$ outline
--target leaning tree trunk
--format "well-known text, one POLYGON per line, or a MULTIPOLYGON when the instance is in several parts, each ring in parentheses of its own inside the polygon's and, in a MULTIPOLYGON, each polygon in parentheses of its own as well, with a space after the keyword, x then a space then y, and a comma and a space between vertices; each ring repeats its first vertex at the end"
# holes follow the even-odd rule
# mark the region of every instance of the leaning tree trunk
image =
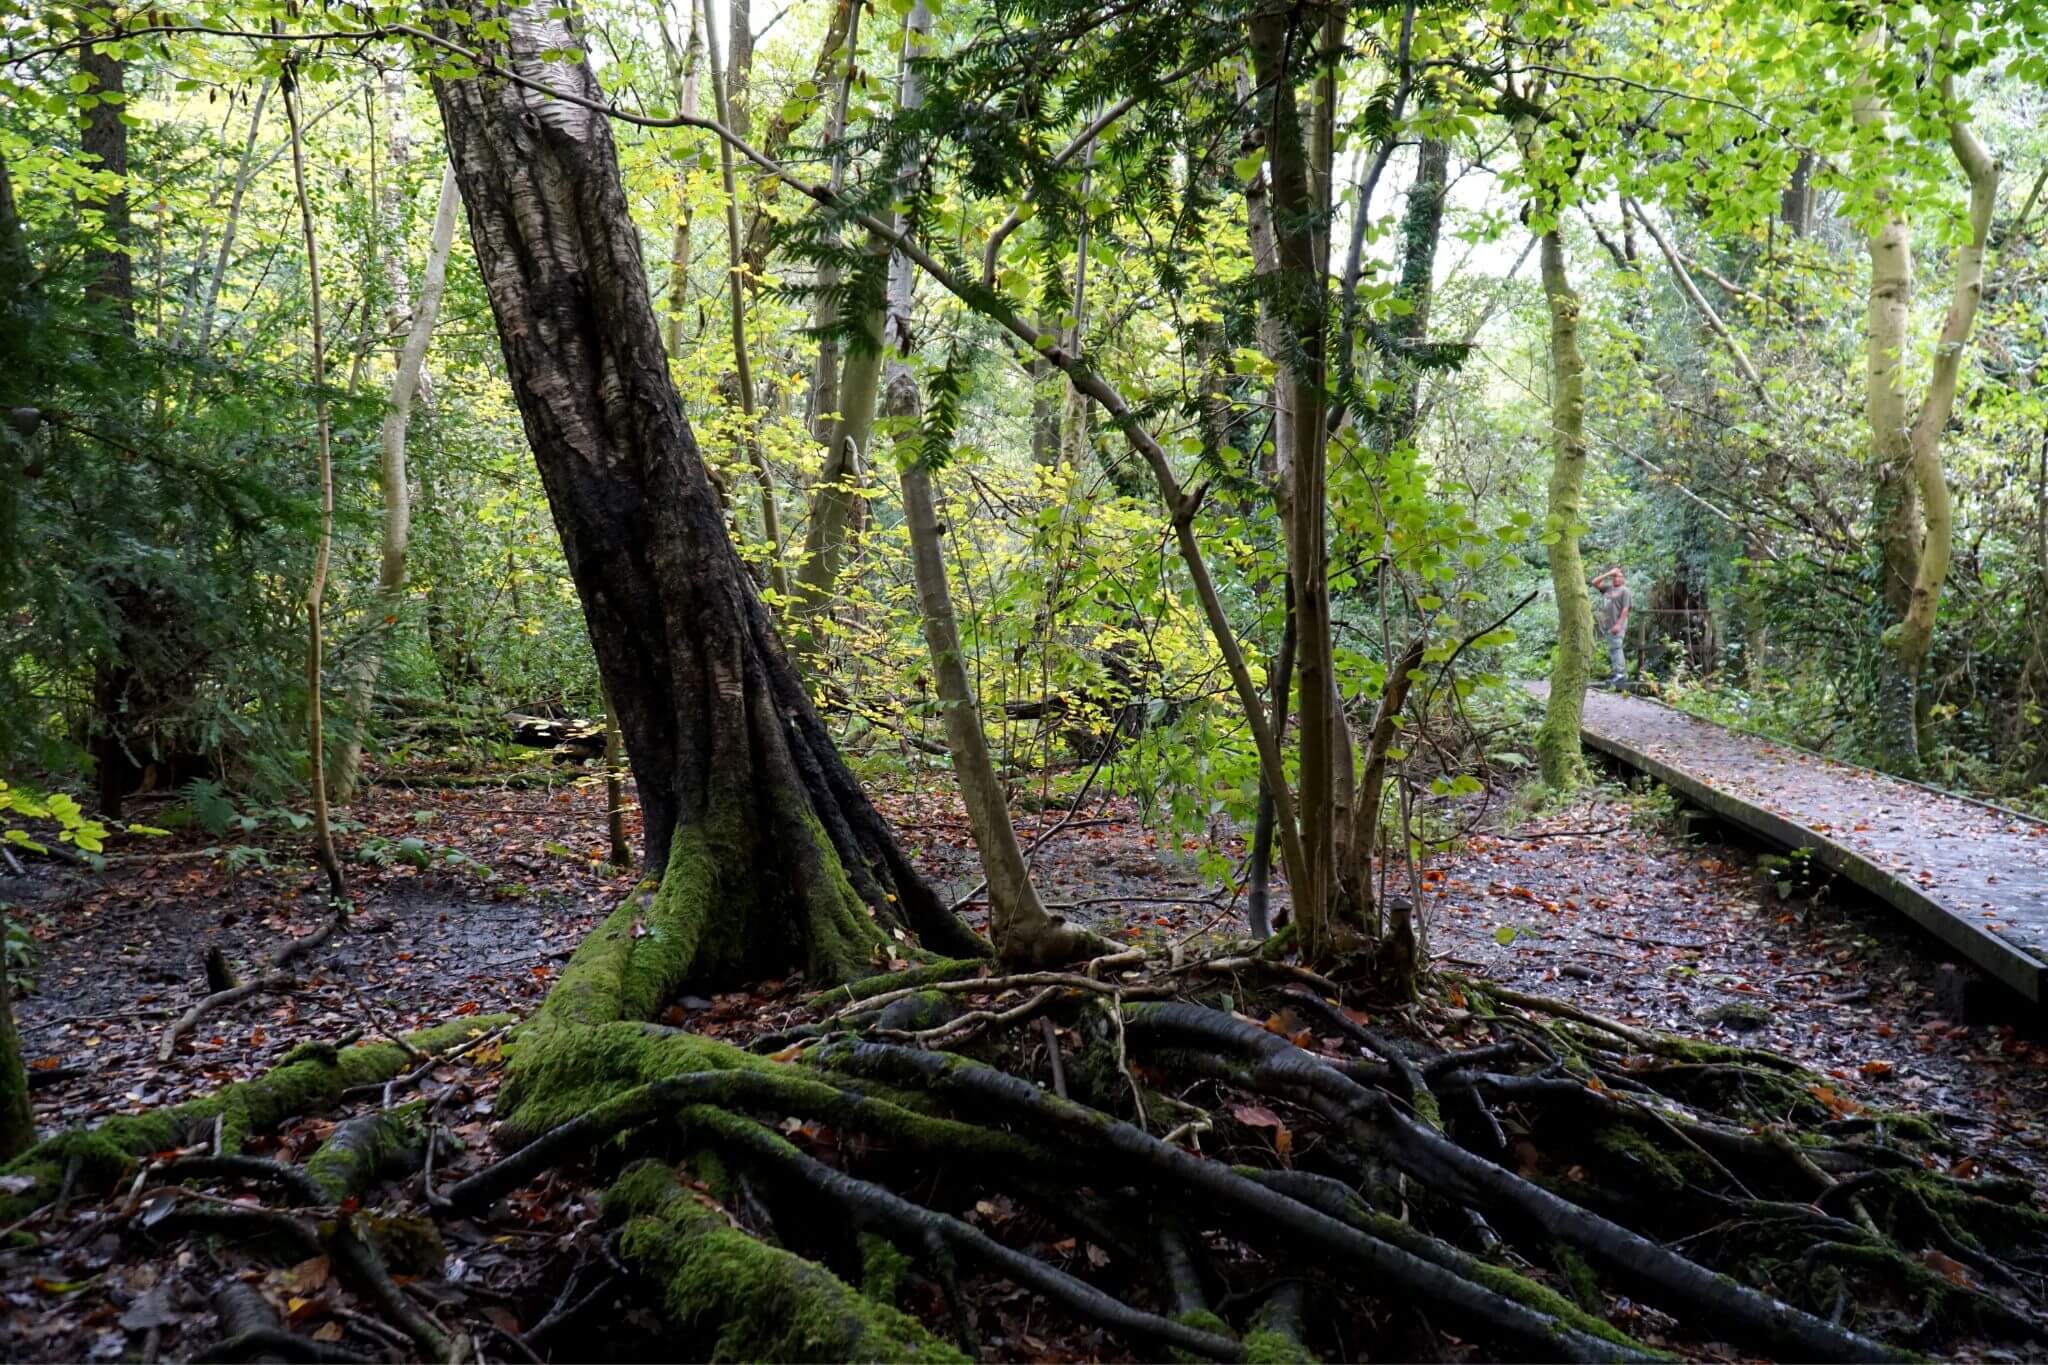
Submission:
MULTIPOLYGON (((942 537, 925 450, 902 463, 900 481, 924 632, 929 646, 948 749, 987 884, 991 934, 1004 961, 1047 967, 1110 946, 1050 915, 1040 899, 1021 850, 987 744, 972 683, 967 672, 944 565, 942 537)), ((917 386, 907 367, 893 364, 883 406, 885 417, 915 422, 919 411, 917 386)))
POLYGON ((1590 600, 1579 547, 1586 452, 1583 431, 1584 364, 1578 341, 1580 302, 1567 277, 1561 233, 1555 227, 1541 238, 1542 283, 1550 314, 1553 467, 1549 484, 1545 532, 1558 617, 1558 640, 1552 664, 1547 713, 1536 742, 1544 783, 1558 789, 1575 785, 1583 771, 1580 731, 1594 642, 1590 600))
MULTIPOLYGON (((379 579, 373 619, 348 675, 348 713, 356 723, 338 755, 329 785, 333 800, 344 804, 353 798, 361 766, 363 726, 382 666, 385 646, 402 613, 411 522, 407 440, 412 404, 423 388, 424 363, 445 291, 447 265, 452 248, 457 195, 452 170, 444 176, 419 295, 388 396, 380 433, 383 504, 379 579)), ((397 278, 404 280, 402 263, 397 278)))
MULTIPOLYGON (((944 454, 915 439, 899 448, 909 453, 900 466, 900 484, 923 629, 931 657, 949 753, 987 883, 992 936, 1000 956, 1009 961, 1049 966, 1105 944, 1070 928, 1047 913, 1031 879, 987 745, 973 684, 966 668, 944 563, 943 538, 929 469, 934 457, 944 454)), ((911 351, 915 268, 904 252, 889 254, 882 339, 888 362, 882 415, 897 430, 915 431, 922 413, 917 383, 903 357, 911 351)), ((908 112, 923 108, 923 83, 917 61, 928 49, 934 16, 923 0, 917 0, 907 18, 898 108, 908 112)), ((898 195, 907 202, 916 190, 914 160, 906 158, 898 195)))
MULTIPOLYGON (((768 614, 738 556, 670 375, 606 119, 495 77, 437 80, 435 88, 510 378, 638 784, 648 868, 660 888, 633 897, 607 928, 626 963, 601 1014, 645 1016, 685 982, 735 981, 804 967, 815 979, 842 980, 888 954, 889 928, 912 932, 942 952, 983 950, 916 873, 840 758, 776 637, 768 614)), ((602 90, 584 62, 542 61, 539 52, 579 46, 566 22, 523 9, 513 15, 503 64, 572 97, 601 101, 602 90)))

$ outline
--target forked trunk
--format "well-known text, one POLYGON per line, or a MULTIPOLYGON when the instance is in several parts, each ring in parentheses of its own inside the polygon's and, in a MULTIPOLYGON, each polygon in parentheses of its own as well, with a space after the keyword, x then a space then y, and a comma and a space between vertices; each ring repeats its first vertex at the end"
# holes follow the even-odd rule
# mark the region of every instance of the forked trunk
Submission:
MULTIPOLYGON (((942 952, 984 951, 916 873, 838 755, 775 635, 769 616, 737 554, 669 372, 607 120, 492 77, 436 81, 436 92, 510 377, 638 784, 649 873, 662 884, 621 911, 633 921, 610 926, 630 963, 621 980, 635 1012, 650 1010, 685 981, 730 981, 805 966, 816 979, 844 979, 885 954, 889 929, 907 930, 942 952)), ((542 61, 540 52, 580 46, 565 22, 528 9, 513 16, 504 64, 567 94, 600 101, 603 92, 583 62, 542 61)))

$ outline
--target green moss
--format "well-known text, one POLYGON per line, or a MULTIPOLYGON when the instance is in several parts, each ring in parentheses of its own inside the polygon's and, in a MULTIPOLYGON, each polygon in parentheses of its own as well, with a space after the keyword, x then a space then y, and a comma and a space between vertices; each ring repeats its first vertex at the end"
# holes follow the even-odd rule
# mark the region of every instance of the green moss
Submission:
POLYGON ((442 1271, 448 1253, 438 1227, 431 1218, 419 1215, 391 1216, 367 1212, 351 1214, 356 1235, 374 1247, 389 1270, 396 1274, 412 1276, 435 1275, 442 1271))
POLYGON ((943 959, 902 970, 864 977, 812 995, 807 1002, 810 1007, 821 1010, 836 1009, 897 990, 972 977, 988 965, 980 960, 943 959))
POLYGON ((578 946, 541 1010, 552 1023, 596 1027, 629 1020, 648 1020, 688 985, 709 986, 785 970, 793 940, 807 945, 807 973, 818 982, 861 977, 888 954, 889 943, 855 890, 827 833, 815 815, 793 796, 785 796, 779 813, 787 826, 803 832, 797 847, 789 850, 786 876, 766 875, 756 863, 749 811, 735 798, 717 802, 704 819, 676 831, 661 879, 644 881, 578 946), (785 885, 798 887, 798 904, 766 904, 764 890, 785 885))
MULTIPOLYGON (((1214 1312, 1206 1309, 1195 1309, 1172 1314, 1174 1322, 1229 1339, 1235 1338, 1236 1334, 1226 1320, 1214 1312)), ((1168 1348, 1165 1353, 1167 1359, 1179 1362, 1194 1362, 1209 1359, 1175 1348, 1168 1348)))
POLYGON ((1563 1295, 1527 1277, 1493 1263, 1424 1238, 1411 1225, 1358 1203, 1354 1206, 1351 1220, 1363 1229, 1426 1260, 1444 1265, 1447 1250, 1456 1264, 1448 1266, 1463 1277, 1521 1305, 1556 1320, 1562 1326, 1614 1344, 1648 1359, 1666 1360, 1674 1358, 1645 1346, 1593 1313, 1581 1308, 1563 1295))
POLYGON ((1247 1362, 1265 1362, 1269 1365, 1305 1365, 1318 1359, 1300 1339, 1301 1324, 1293 1318, 1293 1307, 1284 1307, 1280 1296, 1271 1296, 1255 1311, 1244 1339, 1247 1362))
POLYGON ((1570 1246, 1560 1243, 1551 1247, 1551 1255, 1571 1292, 1571 1298, 1579 1307, 1590 1313, 1598 1311, 1602 1301, 1599 1278, 1590 1264, 1570 1246))
POLYGON ((863 1232, 860 1237, 862 1264, 861 1292, 876 1303, 893 1306, 896 1301, 901 1282, 912 1266, 912 1259, 886 1238, 863 1232))
POLYGON ((874 1020, 875 1028, 913 1032, 938 1028, 958 1017, 964 1010, 956 997, 937 990, 920 990, 914 994, 897 999, 881 1010, 874 1020))
MULTIPOLYGON (((33 1177, 34 1185, 0 1200, 0 1220, 19 1217, 53 1198, 73 1162, 78 1166, 76 1189, 82 1193, 107 1189, 133 1167, 136 1159, 211 1133, 216 1118, 220 1122, 222 1151, 237 1152, 249 1136, 271 1130, 285 1119, 331 1107, 351 1087, 384 1082, 412 1068, 412 1057, 395 1042, 375 1042, 339 1049, 317 1046, 296 1048, 272 1071, 169 1108, 112 1118, 89 1130, 74 1130, 54 1136, 0 1168, 0 1174, 33 1177)), ((450 1050, 491 1028, 510 1022, 510 1015, 461 1019, 410 1035, 406 1041, 418 1052, 433 1054, 450 1050)))
MULTIPOLYGON (((1641 1131, 1627 1124, 1615 1123, 1601 1129, 1595 1140, 1597 1147, 1615 1156, 1660 1187, 1675 1192, 1687 1189, 1693 1178, 1679 1159, 1641 1131)), ((1698 1158, 1689 1153, 1694 1164, 1698 1158)))
POLYGON ((805 904, 809 976, 816 981, 852 980, 871 973, 891 957, 891 945, 851 882, 826 830, 811 809, 791 810, 809 843, 800 856, 808 871, 798 879, 807 896, 805 904))
POLYGON ((966 1361, 966 1357, 904 1313, 866 1297, 822 1267, 748 1236, 677 1183, 669 1170, 649 1161, 628 1169, 603 1197, 604 1215, 620 1226, 619 1253, 658 1285, 664 1310, 688 1336, 674 1345, 677 1357, 715 1360, 966 1361))
POLYGON ((1315 1365, 1319 1358, 1300 1343, 1280 1332, 1254 1329, 1244 1337, 1246 1365, 1315 1365))
POLYGON ((1950 1137, 1936 1122, 1921 1114, 1891 1110, 1867 1109, 1864 1115, 1878 1123, 1883 1132, 1894 1139, 1931 1147, 1942 1147, 1949 1143, 1950 1137))
POLYGON ((365 1115, 341 1124, 305 1163, 304 1172, 320 1187, 328 1203, 337 1203, 368 1190, 381 1179, 406 1173, 418 1166, 423 1156, 424 1135, 417 1123, 425 1102, 417 1101, 399 1108, 365 1115))
POLYGON ((625 1018, 622 994, 627 965, 634 953, 637 930, 651 912, 657 887, 654 882, 643 882, 598 926, 584 936, 543 1005, 539 1018, 552 1022, 597 1026, 625 1018))
POLYGON ((501 1093, 501 1147, 516 1148, 572 1118, 618 1100, 624 1094, 648 1082, 691 1073, 740 1069, 773 1070, 781 1065, 719 1040, 633 1021, 618 1021, 590 1027, 565 1026, 550 1019, 545 1011, 507 1046, 507 1079, 501 1093))

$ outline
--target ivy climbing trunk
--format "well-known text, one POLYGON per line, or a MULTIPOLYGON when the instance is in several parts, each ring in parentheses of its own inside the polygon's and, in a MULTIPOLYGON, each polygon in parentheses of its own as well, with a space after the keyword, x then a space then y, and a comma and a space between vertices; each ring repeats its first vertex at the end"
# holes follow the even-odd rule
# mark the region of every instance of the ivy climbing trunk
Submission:
POLYGON ((1552 662, 1547 711, 1537 739, 1539 767, 1545 784, 1561 790, 1576 785, 1583 771, 1580 731, 1594 642, 1591 605, 1579 545, 1586 452, 1583 428, 1584 364, 1578 341, 1580 302, 1568 279, 1561 231, 1554 228, 1543 234, 1540 249, 1542 285, 1550 317, 1552 463, 1544 531, 1558 617, 1558 638, 1552 662))
MULTIPOLYGON (((801 966, 820 981, 850 977, 888 953, 892 930, 949 953, 986 951, 919 877, 839 756, 776 637, 767 611, 741 562, 671 378, 606 119, 495 77, 437 78, 435 90, 509 375, 638 785, 650 882, 609 928, 631 958, 636 1007, 651 1007, 684 984, 756 979, 801 966)), ((603 93, 585 62, 542 59, 541 53, 581 47, 565 19, 516 10, 494 59, 560 92, 595 102, 603 93)))

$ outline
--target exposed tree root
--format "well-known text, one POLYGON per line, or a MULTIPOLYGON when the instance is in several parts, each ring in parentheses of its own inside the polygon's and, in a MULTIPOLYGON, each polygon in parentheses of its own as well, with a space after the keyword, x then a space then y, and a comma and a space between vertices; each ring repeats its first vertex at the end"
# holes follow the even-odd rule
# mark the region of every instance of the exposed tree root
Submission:
MULTIPOLYGON (((17 1218, 55 1197, 71 1170, 79 1193, 109 1190, 146 1155, 183 1148, 199 1137, 210 1139, 218 1124, 220 1155, 234 1155, 249 1136, 273 1129, 281 1120, 330 1108, 353 1086, 388 1080, 408 1069, 409 1055, 395 1043, 379 1042, 340 1048, 325 1044, 302 1044, 268 1073, 172 1107, 109 1119, 95 1128, 68 1131, 51 1137, 0 1168, 0 1174, 30 1177, 33 1183, 0 1199, 0 1219, 17 1218)), ((477 1033, 508 1021, 502 1016, 459 1020, 410 1035, 407 1042, 421 1053, 436 1054, 464 1045, 477 1033)))
MULTIPOLYGON (((228 983, 199 1000, 167 1028, 159 1046, 158 1061, 167 1063, 175 1054, 178 1041, 197 1026, 198 1022, 210 1012, 262 992, 276 992, 296 989, 297 981, 281 969, 324 945, 346 922, 346 908, 338 908, 318 930, 286 941, 270 955, 264 976, 239 985, 228 983)), ((208 962, 209 985, 216 979, 216 962, 210 954, 208 962)), ((218 965, 218 971, 226 971, 223 962, 218 965)))
MULTIPOLYGON (((1465 982, 1473 1009, 1445 1017, 1472 1044, 1453 1051, 1389 1017, 1371 1021, 1325 979, 1245 956, 1148 972, 1128 953, 1070 972, 995 973, 985 962, 931 962, 812 997, 821 1019, 789 1033, 813 1045, 769 1055, 645 1021, 691 973, 694 951, 664 936, 676 913, 646 887, 583 944, 537 1017, 507 1036, 499 1159, 429 1201, 459 1216, 487 1219, 502 1196, 562 1165, 622 1171, 603 1202, 627 1274, 568 1285, 549 1317, 563 1319, 622 1289, 643 1289, 681 1329, 680 1353, 734 1358, 955 1359, 979 1349, 974 1305, 960 1296, 967 1268, 997 1276, 1140 1350, 1229 1361, 1410 1350, 1423 1323, 1511 1359, 1647 1359, 1723 1341, 1781 1358, 1873 1361, 1976 1333, 2039 1340, 2048 1274, 2048 1220, 2019 1181, 1948 1177, 1924 1158, 1942 1134, 1920 1115, 1842 1114, 1811 1075, 1772 1054, 1671 1040, 1561 1003, 1465 982), (998 1192, 1027 1209, 1028 1241, 962 1212, 998 1192), (1234 1015, 1181 997, 1213 965, 1233 976, 1234 1015), (1034 1252, 1062 1232, 1101 1250, 1062 1266, 1034 1252), (1041 1072, 1049 1038, 1067 1097, 1014 1073, 1041 1072), (1607 1319, 1618 1292, 1663 1316, 1607 1319), (925 1322, 897 1310, 904 1284, 919 1283, 925 1322), (1205 1134, 1238 1165, 1179 1146, 1205 1134)), ((158 1179, 250 1181, 303 1208, 330 1208, 418 1165, 422 1139, 409 1111, 386 1108, 342 1124, 302 1167, 238 1157, 243 1136, 311 1104, 386 1095, 418 1072, 399 1047, 380 1044, 292 1059, 289 1093, 234 1088, 131 1129, 98 1129, 102 1167, 177 1145, 219 1117, 222 1149, 153 1167, 158 1179)), ((367 1226, 186 1198, 156 1229, 234 1229, 297 1254, 324 1248, 420 1355, 444 1359, 466 1344, 397 1291, 367 1226)), ((60 1145, 22 1159, 48 1183, 76 1153, 60 1145)), ((429 1054, 466 1045, 452 1031, 414 1042, 429 1054)))
POLYGON ((968 1358, 896 1308, 872 1301, 825 1268, 784 1249, 770 1246, 734 1227, 710 1195, 681 1184, 672 1170, 657 1162, 645 1162, 628 1169, 605 1195, 605 1215, 619 1226, 619 1254, 652 1284, 665 1314, 685 1330, 686 1338, 675 1343, 676 1357, 723 1360, 964 1361, 968 1358))
POLYGON ((317 1151, 307 1160, 303 1171, 321 1194, 323 1202, 336 1204, 368 1192, 379 1180, 409 1173, 424 1164, 427 1136, 418 1123, 420 1104, 399 1109, 378 1111, 339 1124, 317 1151))
POLYGON ((1176 1003, 1131 1008, 1132 1037, 1196 1043, 1254 1058, 1251 1080, 1264 1091, 1305 1100, 1331 1120, 1342 1123, 1412 1176, 1459 1198, 1518 1216, 1627 1279, 1646 1299, 1678 1317, 1708 1313, 1731 1339, 1801 1359, 1888 1360, 1896 1354, 1880 1344, 1760 1294, 1672 1252, 1648 1238, 1574 1204, 1464 1148, 1275 1034, 1212 1010, 1176 1003))
POLYGON ((983 1111, 1082 1141, 1133 1177, 1181 1188, 1206 1201, 1210 1210, 1234 1214, 1242 1233, 1272 1242, 1300 1241, 1372 1275, 1376 1282, 1452 1312, 1499 1343, 1534 1359, 1621 1360, 1649 1353, 1587 1334, 1452 1273, 1292 1199, 1218 1163, 1201 1160, 1090 1107, 1056 1098, 1005 1072, 959 1059, 881 1044, 855 1042, 834 1059, 841 1065, 902 1084, 922 1084, 983 1111))
POLYGON ((287 1331, 262 1295, 252 1286, 239 1281, 230 1281, 215 1295, 215 1307, 221 1322, 222 1340, 196 1357, 201 1362, 287 1361, 312 1362, 316 1365, 343 1365, 368 1359, 345 1349, 299 1337, 287 1331))

